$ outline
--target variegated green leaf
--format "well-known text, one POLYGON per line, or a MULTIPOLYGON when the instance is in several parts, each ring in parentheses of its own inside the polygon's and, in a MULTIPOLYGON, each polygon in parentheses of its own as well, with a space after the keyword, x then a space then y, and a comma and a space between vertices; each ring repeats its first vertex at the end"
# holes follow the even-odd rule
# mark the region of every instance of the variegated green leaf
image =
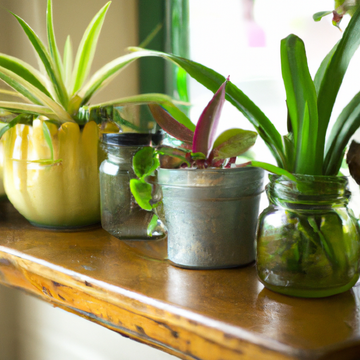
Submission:
POLYGON ((191 121, 174 103, 179 104, 185 104, 172 99, 170 96, 164 94, 152 93, 142 94, 129 97, 122 98, 99 104, 94 105, 89 108, 93 109, 98 108, 102 108, 108 106, 122 106, 128 104, 139 105, 150 104, 154 103, 159 104, 173 117, 180 123, 182 124, 192 131, 196 130, 195 129, 195 125, 191 121))
POLYGON ((64 79, 65 85, 69 93, 70 91, 71 81, 73 66, 73 53, 72 44, 70 36, 68 36, 66 40, 64 48, 63 61, 64 75, 64 79))
POLYGON ((60 103, 66 108, 68 102, 68 98, 66 90, 61 78, 46 48, 40 39, 29 25, 21 18, 15 14, 12 13, 22 27, 40 58, 50 79, 53 84, 55 92, 60 103))
POLYGON ((5 82, 11 87, 26 97, 36 105, 45 105, 54 112, 61 121, 74 121, 68 113, 57 103, 37 88, 16 74, 0 66, 0 78, 5 82))
POLYGON ((52 1, 48 0, 47 5, 47 35, 48 41, 49 51, 54 63, 57 72, 61 78, 62 82, 63 80, 63 68, 59 51, 56 42, 53 25, 52 5, 52 1))
POLYGON ((15 113, 26 113, 34 115, 42 115, 47 117, 51 119, 60 120, 56 114, 50 109, 44 106, 25 103, 0 101, 0 107, 1 109, 5 109, 15 113))
POLYGON ((109 2, 104 6, 102 7, 92 20, 86 30, 80 43, 77 53, 74 66, 73 72, 72 95, 76 93, 82 86, 84 82, 90 71, 96 48, 97 43, 107 10, 111 2, 109 2))
MULTIPOLYGON (((122 56, 110 62, 98 70, 83 87, 78 93, 82 99, 82 105, 86 104, 94 94, 97 91, 101 88, 103 88, 115 78, 119 74, 120 70, 124 69, 128 65, 140 57, 138 53, 133 53, 122 56)), ((145 56, 144 54, 141 56, 145 56)))
POLYGON ((15 73, 36 87, 48 96, 52 97, 49 92, 46 88, 45 80, 43 76, 39 71, 34 68, 29 64, 17 58, 4 54, 0 54, 0 66, 1 66, 15 73))

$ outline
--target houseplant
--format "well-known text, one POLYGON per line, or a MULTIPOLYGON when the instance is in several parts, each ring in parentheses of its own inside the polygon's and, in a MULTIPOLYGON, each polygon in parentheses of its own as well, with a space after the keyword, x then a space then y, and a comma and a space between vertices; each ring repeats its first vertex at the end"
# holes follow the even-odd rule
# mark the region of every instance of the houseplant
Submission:
POLYGON ((107 116, 111 109, 117 116, 116 108, 127 103, 138 103, 159 101, 171 112, 178 110, 165 95, 150 94, 115 100, 89 108, 87 105, 93 95, 111 81, 130 62, 137 57, 131 54, 120 57, 105 65, 87 80, 102 26, 110 2, 103 6, 91 21, 84 34, 79 46, 73 64, 71 40, 69 36, 66 42, 62 59, 57 46, 53 27, 52 12, 52 1, 47 1, 47 31, 48 49, 26 22, 18 16, 13 14, 25 32, 45 69, 45 75, 22 60, 0 53, 0 79, 12 88, 12 90, 0 90, 0 118, 3 122, 0 136, 5 134, 4 184, 8 197, 15 207, 32 223, 39 226, 55 228, 71 228, 85 226, 100 222, 98 168, 98 124, 102 119, 102 111, 107 116))
MULTIPOLYGON (((263 187, 263 170, 255 167, 248 168, 235 164, 235 158, 254 144, 257 136, 256 132, 237 129, 230 129, 221 134, 215 140, 215 135, 225 97, 226 80, 221 86, 202 113, 196 126, 192 124, 182 125, 159 105, 149 105, 156 121, 168 134, 184 142, 180 147, 162 146, 156 149, 148 147, 141 150, 134 156, 133 167, 138 179, 130 180, 130 187, 138 203, 146 210, 159 209, 159 202, 154 203, 152 196, 154 190, 145 180, 158 166, 157 177, 150 182, 156 187, 160 186, 163 197, 159 212, 168 230, 168 258, 174 264, 181 267, 196 269, 225 268, 247 265, 255 259, 255 233, 260 197, 263 187), (160 153, 160 162, 156 157, 160 153)), ((156 215, 151 224, 156 225, 156 215)))
MULTIPOLYGON (((328 129, 333 106, 350 60, 360 43, 360 9, 354 13, 341 39, 324 59, 313 80, 309 74, 303 41, 293 34, 281 42, 282 73, 286 90, 288 113, 288 134, 282 137, 271 122, 253 102, 234 85, 229 82, 226 89, 226 98, 242 112, 254 126, 273 154, 278 166, 252 162, 253 165, 261 166, 278 175, 271 176, 270 185, 267 187, 270 205, 259 219, 257 267, 259 276, 264 285, 276 291, 295 296, 314 297, 328 296, 345 291, 353 286, 358 278, 360 247, 358 223, 346 206, 350 194, 347 189, 347 179, 338 175, 348 141, 360 124, 360 92, 356 95, 343 110, 332 128, 328 129), (329 129, 329 136, 326 141, 326 133, 329 129)), ((135 48, 131 51, 138 51, 140 56, 159 56, 175 63, 187 71, 191 76, 214 92, 224 80, 224 77, 212 70, 192 61, 169 54, 135 48)))
POLYGON ((335 0, 334 3, 334 10, 326 11, 322 11, 314 14, 313 17, 315 21, 319 21, 325 16, 332 14, 333 18, 332 22, 334 26, 339 27, 342 19, 345 14, 349 14, 351 16, 355 13, 360 4, 360 0, 335 0))

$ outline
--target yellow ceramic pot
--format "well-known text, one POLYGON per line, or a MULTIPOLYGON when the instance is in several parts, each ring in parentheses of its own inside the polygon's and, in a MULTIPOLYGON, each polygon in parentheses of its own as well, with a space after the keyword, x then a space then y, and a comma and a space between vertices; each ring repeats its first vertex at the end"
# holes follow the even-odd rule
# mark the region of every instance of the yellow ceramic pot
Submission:
POLYGON ((41 120, 35 120, 32 126, 18 124, 5 134, 4 169, 4 184, 6 193, 10 201, 19 212, 34 225, 52 228, 76 228, 99 223, 100 217, 99 184, 98 171, 99 167, 98 154, 98 128, 95 122, 88 122, 81 131, 77 123, 64 123, 59 129, 55 124, 47 123, 51 134, 54 151, 54 159, 61 159, 61 162, 50 165, 39 162, 39 160, 50 159, 51 155, 50 149, 45 139, 41 120))

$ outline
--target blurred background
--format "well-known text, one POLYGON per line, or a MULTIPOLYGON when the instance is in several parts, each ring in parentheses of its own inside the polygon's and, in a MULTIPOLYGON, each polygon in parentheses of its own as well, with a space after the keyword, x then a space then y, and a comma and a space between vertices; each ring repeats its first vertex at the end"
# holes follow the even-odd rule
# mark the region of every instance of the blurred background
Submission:
MULTIPOLYGON (((286 134, 286 107, 280 67, 280 40, 292 32, 304 40, 307 52, 310 70, 313 75, 324 57, 342 35, 331 23, 331 15, 316 24, 311 17, 315 12, 333 9, 333 0, 177 0, 113 0, 104 24, 93 66, 92 73, 111 60, 126 53, 126 47, 138 45, 157 23, 164 22, 163 29, 147 47, 163 49, 187 56, 227 76, 255 102, 272 121, 282 134, 286 134)), ((0 287, 0 360, 66 360, 150 359, 162 360, 175 358, 162 352, 124 338, 113 332, 51 306, 16 290, 0 287)), ((7 9, 23 17, 44 41, 46 0, 0 0, 0 52, 16 56, 37 66, 36 58, 21 28, 7 9)), ((146 62, 133 64, 120 74, 118 78, 94 99, 93 104, 143 92, 167 91, 171 95, 178 96, 170 80, 172 70, 163 71, 164 65, 159 58, 146 62)), ((54 23, 58 46, 62 49, 67 35, 71 34, 75 50, 89 21, 106 1, 96 0, 53 0, 54 23)), ((356 54, 351 64, 334 110, 333 122, 339 112, 358 90, 360 73, 357 69, 360 57, 356 54)), ((190 117, 195 124, 201 111, 212 96, 210 92, 194 81, 189 80, 190 117)), ((232 105, 226 103, 219 131, 232 127, 253 128, 232 105)), ((255 156, 262 161, 273 162, 265 145, 259 140, 253 150, 255 156)), ((344 29, 348 20, 345 18, 340 26, 344 29)))

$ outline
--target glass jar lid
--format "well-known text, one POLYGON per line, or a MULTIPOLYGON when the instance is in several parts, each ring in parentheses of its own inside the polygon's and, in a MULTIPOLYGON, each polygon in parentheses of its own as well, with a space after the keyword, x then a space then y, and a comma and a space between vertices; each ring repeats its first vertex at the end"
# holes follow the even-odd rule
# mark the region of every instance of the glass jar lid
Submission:
POLYGON ((160 144, 163 138, 163 134, 160 132, 154 134, 146 133, 103 133, 102 136, 101 141, 106 144, 112 145, 125 146, 145 146, 156 145, 160 144))

